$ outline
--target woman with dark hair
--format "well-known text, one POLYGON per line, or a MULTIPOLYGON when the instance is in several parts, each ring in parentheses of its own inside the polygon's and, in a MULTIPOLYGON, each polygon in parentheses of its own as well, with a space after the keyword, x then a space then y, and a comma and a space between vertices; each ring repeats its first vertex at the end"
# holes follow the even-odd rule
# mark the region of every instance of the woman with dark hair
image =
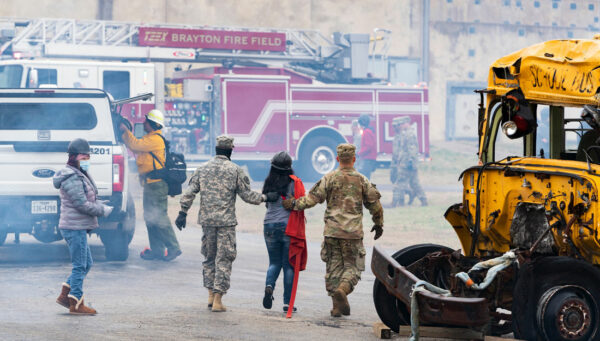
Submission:
POLYGON ((290 264, 289 259, 289 255, 290 237, 285 234, 290 212, 282 207, 282 198, 286 198, 293 195, 294 189, 294 182, 290 176, 294 174, 292 167, 292 160, 290 156, 287 152, 283 151, 276 154, 271 160, 271 167, 268 175, 264 182, 262 193, 277 192, 281 197, 275 202, 268 202, 266 205, 267 209, 264 221, 264 235, 269 257, 269 266, 267 271, 265 292, 263 300, 263 307, 271 310, 273 298, 273 292, 278 276, 283 268, 283 272, 284 292, 283 297, 284 304, 283 309, 285 313, 288 310, 294 276, 294 270, 290 264))
POLYGON ((90 166, 90 149, 89 144, 86 140, 79 138, 72 141, 68 146, 68 161, 66 167, 58 171, 53 179, 54 187, 60 190, 61 207, 58 227, 68 246, 72 263, 72 272, 65 283, 63 283, 61 293, 57 299, 57 303, 69 309, 71 314, 88 315, 96 315, 96 310, 85 305, 83 295, 83 281, 93 264, 91 252, 87 240, 87 232, 98 227, 98 217, 110 215, 114 207, 105 205, 102 201, 98 200, 98 190, 88 171, 90 166))

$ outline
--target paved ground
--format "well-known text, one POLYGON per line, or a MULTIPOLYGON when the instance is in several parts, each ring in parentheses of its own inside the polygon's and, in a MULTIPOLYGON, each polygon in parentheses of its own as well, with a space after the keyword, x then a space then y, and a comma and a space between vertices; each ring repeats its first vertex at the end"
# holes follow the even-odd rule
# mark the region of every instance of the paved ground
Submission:
MULTIPOLYGON (((273 310, 264 310, 261 304, 268 258, 262 235, 238 233, 238 255, 234 265, 231 291, 223 298, 229 312, 213 313, 206 309, 206 290, 202 287, 200 246, 201 229, 189 228, 177 233, 184 254, 172 263, 142 261, 137 254, 147 243, 147 236, 142 222, 138 221, 136 234, 130 247, 130 259, 126 262, 106 262, 100 240, 96 237, 91 238, 92 251, 95 263, 84 285, 86 301, 99 311, 98 316, 70 316, 64 308, 55 303, 61 284, 70 272, 69 257, 64 241, 45 245, 28 236, 22 236, 21 244, 15 246, 11 234, 4 246, 0 247, 0 340, 55 340, 59 339, 106 340, 170 340, 205 339, 228 340, 364 340, 375 339, 371 331, 372 323, 378 319, 372 302, 371 291, 374 278, 368 268, 355 292, 350 296, 352 316, 333 320, 329 315, 331 301, 324 291, 324 265, 319 258, 319 244, 309 243, 309 259, 307 270, 301 273, 298 297, 299 312, 291 319, 285 319, 282 310, 281 277, 278 282, 273 310)), ((370 264, 370 249, 366 264, 370 264)))

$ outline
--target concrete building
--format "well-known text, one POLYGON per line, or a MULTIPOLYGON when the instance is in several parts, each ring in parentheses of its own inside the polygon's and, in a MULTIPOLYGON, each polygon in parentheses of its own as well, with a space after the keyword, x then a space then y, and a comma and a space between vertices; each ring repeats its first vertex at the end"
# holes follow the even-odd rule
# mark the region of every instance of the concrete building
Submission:
POLYGON ((178 23, 200 25, 316 29, 328 35, 333 32, 358 33, 372 32, 374 28, 385 28, 393 31, 389 53, 399 66, 392 78, 396 81, 412 82, 416 79, 427 81, 430 91, 430 115, 432 124, 430 135, 433 142, 448 139, 475 138, 476 131, 477 96, 473 96, 472 89, 485 87, 489 66, 495 59, 526 46, 550 39, 591 38, 600 31, 600 0, 329 0, 249 0, 245 1, 219 0, 4 0, 0 12, 0 16, 33 18, 38 17, 53 17, 87 19, 101 19, 150 23, 178 23))

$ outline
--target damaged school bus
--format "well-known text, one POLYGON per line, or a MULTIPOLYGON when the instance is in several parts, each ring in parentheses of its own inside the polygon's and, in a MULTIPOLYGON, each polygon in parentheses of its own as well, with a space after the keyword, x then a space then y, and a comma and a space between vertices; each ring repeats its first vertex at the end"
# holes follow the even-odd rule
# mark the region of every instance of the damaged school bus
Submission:
POLYGON ((600 39, 550 41, 526 48, 497 60, 489 70, 488 87, 482 91, 479 115, 479 165, 466 169, 460 176, 463 186, 463 201, 448 208, 445 217, 457 234, 463 250, 453 250, 443 246, 430 244, 415 245, 401 250, 390 256, 375 246, 371 265, 376 278, 373 295, 377 312, 384 323, 397 332, 401 324, 467 327, 495 335, 514 332, 516 338, 530 340, 600 340, 600 209, 599 200, 600 175, 600 39))

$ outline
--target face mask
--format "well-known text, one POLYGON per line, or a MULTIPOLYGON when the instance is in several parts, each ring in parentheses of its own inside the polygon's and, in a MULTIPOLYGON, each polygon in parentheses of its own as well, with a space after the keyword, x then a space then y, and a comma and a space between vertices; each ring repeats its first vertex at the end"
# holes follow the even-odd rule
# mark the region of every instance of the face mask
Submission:
POLYGON ((82 170, 87 172, 89 169, 90 165, 90 161, 88 160, 80 160, 79 163, 80 167, 82 170))

